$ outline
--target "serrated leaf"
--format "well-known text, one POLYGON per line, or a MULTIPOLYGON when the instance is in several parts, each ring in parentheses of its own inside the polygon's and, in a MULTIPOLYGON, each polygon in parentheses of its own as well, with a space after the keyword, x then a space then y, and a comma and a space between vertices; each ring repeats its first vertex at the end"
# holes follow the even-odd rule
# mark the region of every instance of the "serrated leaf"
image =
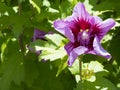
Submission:
POLYGON ((53 42, 56 46, 60 46, 62 43, 62 42, 65 38, 58 34, 51 34, 44 36, 47 37, 45 38, 53 42))
POLYGON ((40 51, 40 50, 53 50, 54 48, 57 48, 56 45, 49 41, 37 40, 31 43, 30 43, 30 48, 34 49, 35 51, 40 51), (53 48, 53 49, 52 48, 53 48))
POLYGON ((43 60, 41 59, 53 61, 57 59, 63 58, 66 54, 67 53, 63 50, 59 49, 60 50, 56 50, 49 48, 47 49, 49 50, 43 50, 41 54, 39 56, 39 60, 43 60))
POLYGON ((46 37, 47 41, 39 40, 37 40, 33 42, 30 44, 30 48, 34 49, 36 51, 41 51, 42 49, 42 52, 39 56, 39 60, 43 60, 41 59, 53 61, 54 60, 62 58, 66 55, 66 51, 64 49, 63 45, 61 45, 62 41, 64 38, 61 36, 57 34, 53 34, 51 35, 46 35, 46 37))
POLYGON ((67 56, 65 56, 65 57, 61 59, 61 62, 57 72, 56 77, 68 66, 67 61, 67 56))
POLYGON ((9 23, 12 24, 10 25, 14 27, 12 28, 14 35, 18 38, 23 31, 25 27, 29 27, 31 24, 30 20, 29 22, 29 17, 27 17, 23 15, 19 16, 21 15, 14 15, 16 16, 11 16, 9 20, 9 23), (19 22, 18 23, 18 21, 19 21, 19 22), (23 21, 24 21, 24 22, 23 23, 23 21))

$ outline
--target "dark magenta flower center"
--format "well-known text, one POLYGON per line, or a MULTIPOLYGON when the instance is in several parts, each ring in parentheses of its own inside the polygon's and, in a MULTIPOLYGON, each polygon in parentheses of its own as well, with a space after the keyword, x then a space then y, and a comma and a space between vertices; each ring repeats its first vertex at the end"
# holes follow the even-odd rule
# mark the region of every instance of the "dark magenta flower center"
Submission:
POLYGON ((86 46, 87 47, 89 43, 90 36, 88 32, 88 28, 87 30, 80 30, 80 31, 77 36, 77 40, 80 44, 82 46, 86 46))
POLYGON ((70 26, 75 38, 75 42, 76 46, 75 44, 76 47, 80 46, 84 46, 90 49, 90 51, 93 47, 92 48, 93 42, 93 41, 95 34, 94 34, 92 29, 92 31, 90 30, 91 26, 90 28, 91 25, 89 21, 83 20, 78 20, 74 22, 74 27, 72 27, 70 26))

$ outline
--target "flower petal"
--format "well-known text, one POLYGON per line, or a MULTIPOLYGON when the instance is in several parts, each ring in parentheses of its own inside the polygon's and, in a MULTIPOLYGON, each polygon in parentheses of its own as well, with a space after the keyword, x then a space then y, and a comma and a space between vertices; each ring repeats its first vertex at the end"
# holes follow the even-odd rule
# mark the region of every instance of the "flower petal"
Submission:
POLYGON ((90 16, 88 12, 87 12, 83 3, 79 3, 74 7, 73 12, 74 16, 80 17, 79 18, 79 20, 84 19, 84 20, 88 17, 90 16))
POLYGON ((72 42, 76 41, 74 40, 74 36, 71 30, 68 25, 68 23, 63 20, 58 20, 54 21, 54 28, 59 32, 66 36, 71 42, 72 42))
POLYGON ((34 41, 38 39, 44 39, 44 37, 46 33, 43 31, 36 29, 34 30, 33 41, 34 41))
POLYGON ((104 21, 99 25, 98 29, 99 27, 98 36, 99 40, 101 40, 106 33, 115 25, 115 21, 112 19, 108 19, 104 21))
POLYGON ((111 56, 107 51, 103 49, 101 45, 97 36, 95 36, 93 43, 93 47, 95 54, 106 58, 109 59, 111 58, 111 56))
POLYGON ((93 25, 97 25, 100 26, 98 25, 102 23, 102 19, 100 17, 96 16, 92 16, 90 19, 90 23, 93 25))
POLYGON ((68 65, 71 66, 72 66, 73 62, 77 59, 78 56, 85 53, 85 52, 89 49, 83 46, 79 46, 79 47, 73 49, 70 53, 68 60, 68 65))
POLYGON ((66 47, 64 47, 67 52, 68 55, 70 55, 70 53, 73 49, 74 47, 73 43, 69 42, 69 43, 64 46, 66 47))

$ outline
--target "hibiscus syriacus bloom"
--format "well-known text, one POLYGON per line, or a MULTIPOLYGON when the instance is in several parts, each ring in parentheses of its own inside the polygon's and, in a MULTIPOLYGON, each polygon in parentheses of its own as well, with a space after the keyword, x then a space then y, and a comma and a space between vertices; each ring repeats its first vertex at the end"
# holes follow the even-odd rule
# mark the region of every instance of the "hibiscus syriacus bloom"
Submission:
MULTIPOLYGON (((37 29, 35 29, 34 32, 32 39, 32 43, 33 42, 39 39, 44 40, 46 40, 44 38, 46 34, 45 32, 37 29)), ((42 52, 39 50, 40 51, 35 51, 32 47, 31 49, 29 45, 28 44, 28 49, 33 52, 34 52, 38 55, 42 52)))
POLYGON ((37 39, 45 40, 46 42, 45 35, 48 34, 54 34, 54 33, 50 31, 50 32, 47 33, 41 30, 37 29, 35 29, 34 32, 33 36, 32 41, 39 40, 37 39))
MULTIPOLYGON (((32 41, 33 42, 39 39, 41 40, 48 41, 45 39, 45 35, 48 34, 53 34, 53 32, 49 32, 47 33, 41 30, 37 29, 35 29, 34 32, 33 36, 32 41)), ((28 49, 32 51, 33 52, 34 52, 39 55, 40 55, 41 51, 42 50, 36 51, 34 50, 28 46, 28 49)))
POLYGON ((34 41, 38 39, 46 40, 44 38, 46 34, 46 32, 36 29, 35 28, 33 36, 32 41, 34 41))
POLYGON ((70 16, 63 20, 58 20, 54 21, 54 28, 59 32, 66 36, 70 41, 69 43, 65 45, 65 48, 67 52, 69 57, 68 60, 68 65, 71 66, 77 57, 82 54, 91 54, 98 55, 104 57, 108 59, 112 57, 111 56, 107 51, 103 49, 100 43, 100 42, 103 37, 109 30, 111 28, 115 25, 115 23, 113 19, 108 19, 104 21, 102 21, 102 19, 96 16, 90 16, 90 14, 86 11, 84 6, 83 3, 79 3, 74 7, 73 12, 74 13, 70 16))

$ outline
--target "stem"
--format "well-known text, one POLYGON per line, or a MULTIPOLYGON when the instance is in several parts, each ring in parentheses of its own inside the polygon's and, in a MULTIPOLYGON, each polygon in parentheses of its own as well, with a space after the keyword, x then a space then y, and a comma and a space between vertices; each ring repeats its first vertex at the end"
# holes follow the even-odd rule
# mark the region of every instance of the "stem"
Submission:
POLYGON ((19 42, 20 48, 22 53, 23 52, 25 51, 23 43, 23 38, 21 37, 23 37, 22 33, 21 33, 18 40, 19 42))
POLYGON ((18 0, 18 15, 21 15, 22 8, 21 4, 21 0, 18 0))
MULTIPOLYGON (((25 52, 24 51, 23 38, 23 32, 21 32, 20 36, 19 34, 19 39, 18 39, 21 51, 21 52, 25 52)), ((18 0, 18 14, 20 17, 22 10, 21 0, 18 0)))
POLYGON ((79 65, 80 77, 81 82, 82 80, 82 64, 81 57, 79 61, 79 65))

